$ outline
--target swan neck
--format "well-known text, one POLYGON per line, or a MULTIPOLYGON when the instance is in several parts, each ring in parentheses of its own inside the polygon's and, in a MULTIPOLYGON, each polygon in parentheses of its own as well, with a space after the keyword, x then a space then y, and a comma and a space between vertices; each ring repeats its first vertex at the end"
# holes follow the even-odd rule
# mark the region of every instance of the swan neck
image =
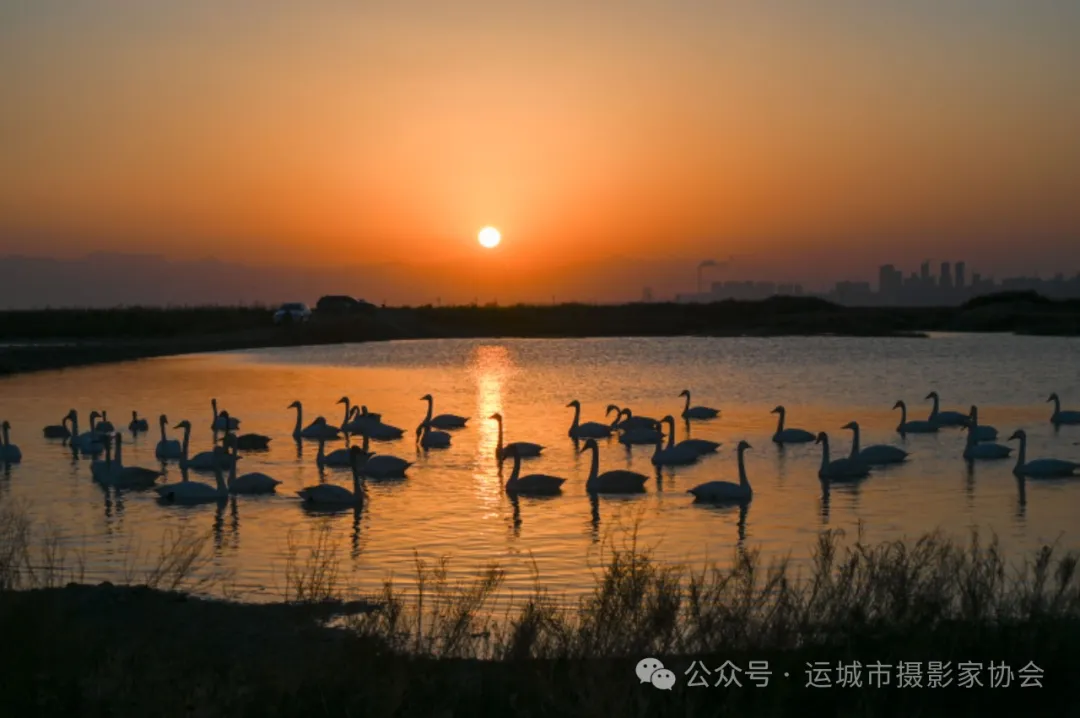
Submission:
POLYGON ((508 480, 508 483, 515 483, 518 481, 520 472, 521 464, 521 456, 515 453, 514 459, 514 463, 511 475, 508 480))
POLYGON ((740 486, 748 488, 749 487, 749 483, 746 471, 744 459, 745 449, 740 449, 738 452, 738 467, 740 486))
POLYGON ((595 445, 591 447, 592 455, 589 475, 587 481, 587 485, 593 483, 597 479, 599 472, 599 456, 598 449, 595 445))
POLYGON ((118 435, 116 438, 116 449, 115 456, 117 467, 122 466, 122 441, 118 435))
POLYGON ((1055 395, 1052 400, 1054 405, 1053 417, 1057 417, 1060 413, 1060 399, 1055 395))
POLYGON ((300 405, 295 406, 296 412, 296 421, 294 431, 294 435, 300 435, 302 428, 302 406, 300 405))
POLYGON ((186 460, 188 456, 190 435, 190 426, 184 426, 184 436, 182 446, 182 453, 185 460, 186 460))
POLYGON ((348 424, 350 420, 351 412, 350 402, 346 398, 345 407, 345 413, 343 422, 342 427, 348 424))
MULTIPOLYGON (((497 420, 498 426, 497 447, 497 451, 500 455, 502 453, 504 437, 503 436, 503 423, 501 418, 497 420)), ((515 466, 517 466, 517 458, 515 458, 515 466)))
POLYGON ((827 439, 822 441, 822 469, 826 468, 830 462, 830 452, 828 440, 827 439))
POLYGON ((691 402, 691 398, 689 392, 687 392, 685 399, 684 413, 689 412, 691 402))
POLYGON ((785 417, 786 411, 779 411, 778 416, 777 433, 781 433, 784 429, 785 417))
POLYGON ((853 428, 853 434, 852 455, 857 455, 860 450, 860 429, 857 424, 853 428))
POLYGON ((432 397, 427 399, 428 406, 424 422, 426 424, 430 422, 432 418, 433 414, 433 401, 432 397))
POLYGON ((576 429, 579 425, 581 408, 580 404, 574 404, 574 416, 571 427, 572 429, 576 429))
POLYGON ((159 422, 161 438, 161 441, 164 442, 167 440, 165 421, 161 419, 159 422))
POLYGON ((675 444, 675 423, 673 418, 671 421, 667 422, 670 428, 668 439, 667 448, 670 449, 674 448, 675 444))
POLYGON ((1019 439, 1019 446, 1018 457, 1016 467, 1019 468, 1023 466, 1026 462, 1026 436, 1021 436, 1019 439))

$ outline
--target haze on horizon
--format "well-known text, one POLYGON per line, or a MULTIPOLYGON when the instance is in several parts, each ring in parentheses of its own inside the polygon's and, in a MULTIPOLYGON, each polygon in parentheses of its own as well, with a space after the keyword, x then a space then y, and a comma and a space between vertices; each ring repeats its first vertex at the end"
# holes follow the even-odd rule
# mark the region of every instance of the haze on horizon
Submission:
MULTIPOLYGON (((298 4, 279 0, 156 2, 37 0, 0 4, 0 253, 70 258, 98 250, 298 267, 337 267, 375 263, 459 263, 464 278, 486 271, 525 278, 566 265, 623 257, 659 262, 748 255, 775 279, 832 278, 892 261, 910 271, 924 257, 967 260, 989 272, 1075 271, 1080 265, 1080 3, 959 0, 881 4, 846 0, 734 3, 688 0, 582 5, 561 0, 298 4), (487 224, 500 228, 505 241, 495 250, 480 249, 475 232, 487 224)), ((624 292, 617 277, 596 277, 595 297, 624 292)))

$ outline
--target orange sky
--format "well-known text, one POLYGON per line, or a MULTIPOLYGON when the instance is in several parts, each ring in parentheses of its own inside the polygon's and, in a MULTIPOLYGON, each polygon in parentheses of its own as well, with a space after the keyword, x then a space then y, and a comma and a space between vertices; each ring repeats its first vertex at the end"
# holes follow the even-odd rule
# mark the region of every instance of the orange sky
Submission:
POLYGON ((96 249, 119 249, 265 263, 334 264, 374 261, 436 261, 477 256, 476 230, 493 223, 507 240, 498 251, 511 268, 618 254, 662 258, 774 252, 780 259, 819 249, 824 256, 878 241, 882 261, 917 262, 922 245, 1037 237, 1024 252, 1051 251, 1080 236, 1080 3, 971 0, 880 4, 859 1, 734 3, 685 0, 610 3, 411 0, 381 3, 186 0, 178 3, 71 0, 36 0, 0 5, 0 250, 61 255, 96 249))

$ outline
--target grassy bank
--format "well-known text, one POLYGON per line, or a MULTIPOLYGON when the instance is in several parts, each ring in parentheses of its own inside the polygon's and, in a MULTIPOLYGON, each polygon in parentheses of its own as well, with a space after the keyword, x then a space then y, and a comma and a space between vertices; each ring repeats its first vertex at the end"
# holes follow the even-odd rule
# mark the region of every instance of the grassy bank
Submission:
POLYGON ((197 598, 181 591, 197 580, 205 546, 197 537, 166 542, 145 587, 65 585, 73 571, 48 537, 38 542, 15 511, 0 515, 0 707, 6 715, 48 715, 637 716, 785 715, 818 711, 839 716, 1077 714, 1080 696, 1068 689, 1080 661, 1080 584, 1073 555, 1057 556, 1049 546, 1017 569, 1010 569, 994 541, 957 544, 938 535, 871 546, 830 531, 819 536, 812 570, 800 577, 784 561, 764 567, 755 552, 738 553, 732 567, 695 570, 661 565, 631 540, 610 548, 591 594, 569 607, 555 602, 541 587, 506 604, 495 599, 502 574, 494 565, 478 572, 474 581, 451 585, 440 565, 419 564, 410 593, 393 584, 348 612, 336 571, 337 557, 325 532, 289 558, 286 571, 288 603, 256 606, 197 598), (807 688, 807 663, 891 664, 889 687, 870 687, 865 667, 861 687, 833 687, 807 688), (897 687, 899 662, 951 662, 952 685, 941 688, 897 687), (746 670, 750 661, 767 661, 772 674, 764 688, 741 676, 742 687, 715 687, 716 669, 728 661, 746 670), (673 689, 665 692, 635 678, 635 664, 644 657, 658 657, 677 677, 673 689), (1015 673, 1009 687, 990 687, 989 663, 1007 663, 1015 673), (980 687, 958 687, 959 663, 981 663, 980 687), (1032 660, 1042 672, 1042 688, 1021 688, 1018 671, 1032 660), (686 672, 696 660, 712 671, 708 687, 691 687, 686 672), (331 627, 323 619, 333 610, 348 613, 331 627))

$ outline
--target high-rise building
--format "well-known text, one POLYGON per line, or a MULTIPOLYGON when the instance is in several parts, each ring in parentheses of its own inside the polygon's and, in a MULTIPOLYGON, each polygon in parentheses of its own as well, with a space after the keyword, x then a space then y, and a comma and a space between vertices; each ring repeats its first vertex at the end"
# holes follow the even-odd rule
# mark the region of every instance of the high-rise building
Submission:
POLYGON ((959 290, 965 288, 965 261, 959 261, 954 265, 955 276, 955 280, 954 284, 955 288, 959 290))
POLYGON ((879 282, 878 291, 881 299, 889 301, 894 301, 898 298, 903 286, 903 277, 902 272, 898 270, 890 263, 879 268, 879 282))
POLYGON ((930 272, 930 263, 928 259, 921 264, 920 279, 923 285, 926 286, 933 284, 933 281, 930 272))
POLYGON ((942 262, 940 266, 939 285, 942 289, 952 289, 952 274, 950 262, 942 262))

